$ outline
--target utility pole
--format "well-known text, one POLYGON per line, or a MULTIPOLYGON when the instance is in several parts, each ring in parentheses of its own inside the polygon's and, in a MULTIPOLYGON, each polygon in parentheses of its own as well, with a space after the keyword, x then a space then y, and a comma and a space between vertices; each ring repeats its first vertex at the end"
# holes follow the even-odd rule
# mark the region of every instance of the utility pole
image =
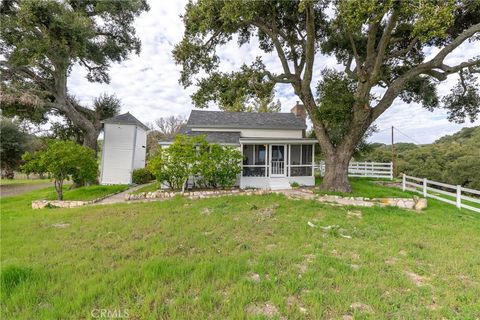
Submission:
POLYGON ((395 153, 394 136, 394 126, 392 126, 391 129, 391 148, 392 166, 392 170, 394 177, 395 175, 395 153))

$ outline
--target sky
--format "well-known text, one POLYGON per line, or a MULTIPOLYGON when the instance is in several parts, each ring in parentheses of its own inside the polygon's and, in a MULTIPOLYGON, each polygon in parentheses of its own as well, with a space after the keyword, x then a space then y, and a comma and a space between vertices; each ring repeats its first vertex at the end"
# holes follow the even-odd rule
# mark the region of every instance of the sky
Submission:
MULTIPOLYGON (((195 91, 194 87, 184 89, 178 82, 181 66, 175 64, 172 57, 173 46, 182 39, 184 27, 180 15, 184 12, 185 0, 172 0, 170 1, 150 1, 151 10, 138 17, 135 23, 136 31, 142 42, 142 49, 139 55, 130 55, 129 59, 121 63, 112 64, 110 70, 111 82, 107 84, 91 83, 87 81, 85 70, 78 66, 73 67, 69 80, 69 90, 85 105, 92 105, 93 99, 103 93, 114 94, 122 100, 122 113, 128 111, 144 123, 153 123, 157 118, 173 115, 188 116, 193 107, 190 95, 195 91)), ((468 120, 463 124, 456 124, 448 121, 446 111, 441 109, 431 112, 414 103, 408 105, 397 98, 393 104, 375 123, 379 131, 368 138, 372 142, 390 143, 391 125, 398 129, 395 133, 395 142, 431 143, 443 135, 455 133, 463 127, 480 125, 480 119, 471 124, 468 120)), ((254 40, 247 45, 239 48, 234 40, 218 50, 221 62, 220 71, 235 71, 244 63, 248 64, 258 56, 262 56, 264 62, 271 71, 280 71, 281 67, 277 57, 272 54, 266 54, 261 51, 254 40)), ((447 63, 456 63, 475 56, 480 52, 479 42, 463 44, 448 56, 447 63)), ((288 112, 295 104, 298 99, 290 85, 276 85, 276 96, 281 102, 283 112, 288 112)), ((334 57, 328 57, 318 54, 315 59, 314 80, 319 81, 322 68, 340 68, 334 57)), ((456 82, 455 76, 450 76, 439 88, 439 94, 447 94, 456 82)), ((433 50, 429 55, 435 55, 433 50)))

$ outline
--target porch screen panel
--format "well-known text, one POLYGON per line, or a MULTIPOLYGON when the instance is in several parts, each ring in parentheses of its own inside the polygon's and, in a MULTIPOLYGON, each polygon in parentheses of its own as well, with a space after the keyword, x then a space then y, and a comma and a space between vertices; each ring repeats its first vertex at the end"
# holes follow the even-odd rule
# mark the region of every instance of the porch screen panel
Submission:
POLYGON ((291 158, 292 158, 291 165, 291 177, 300 176, 312 176, 312 145, 292 145, 291 158))
POLYGON ((299 145, 291 145, 291 155, 290 164, 293 165, 300 165, 301 163, 301 146, 299 145))
POLYGON ((312 145, 302 145, 302 164, 309 165, 313 164, 312 163, 312 145))
POLYGON ((244 157, 242 175, 245 177, 264 177, 266 173, 265 163, 267 155, 267 153, 265 145, 243 145, 243 153, 244 157))

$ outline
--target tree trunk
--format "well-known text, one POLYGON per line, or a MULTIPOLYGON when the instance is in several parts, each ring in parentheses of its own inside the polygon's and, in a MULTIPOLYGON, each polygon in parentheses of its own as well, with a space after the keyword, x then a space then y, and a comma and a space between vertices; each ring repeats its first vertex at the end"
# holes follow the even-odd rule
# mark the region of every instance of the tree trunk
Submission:
POLYGON ((84 135, 84 141, 83 145, 92 149, 95 151, 95 157, 97 157, 97 150, 98 152, 97 145, 97 140, 100 133, 100 130, 93 130, 91 131, 86 131, 84 135))
POLYGON ((321 183, 320 188, 325 190, 337 192, 352 192, 352 188, 350 183, 348 179, 348 170, 349 162, 351 158, 351 154, 340 152, 335 152, 334 154, 326 155, 325 164, 325 174, 321 183))
POLYGON ((63 180, 58 179, 60 180, 55 179, 54 183, 57 194, 57 199, 59 200, 63 200, 63 180))

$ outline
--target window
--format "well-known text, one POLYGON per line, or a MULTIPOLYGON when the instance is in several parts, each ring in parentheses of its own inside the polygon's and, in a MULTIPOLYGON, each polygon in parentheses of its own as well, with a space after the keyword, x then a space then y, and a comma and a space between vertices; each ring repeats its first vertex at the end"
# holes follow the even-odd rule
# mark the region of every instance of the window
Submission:
POLYGON ((301 146, 299 145, 291 145, 291 159, 290 164, 295 165, 299 165, 300 163, 301 150, 301 146))

